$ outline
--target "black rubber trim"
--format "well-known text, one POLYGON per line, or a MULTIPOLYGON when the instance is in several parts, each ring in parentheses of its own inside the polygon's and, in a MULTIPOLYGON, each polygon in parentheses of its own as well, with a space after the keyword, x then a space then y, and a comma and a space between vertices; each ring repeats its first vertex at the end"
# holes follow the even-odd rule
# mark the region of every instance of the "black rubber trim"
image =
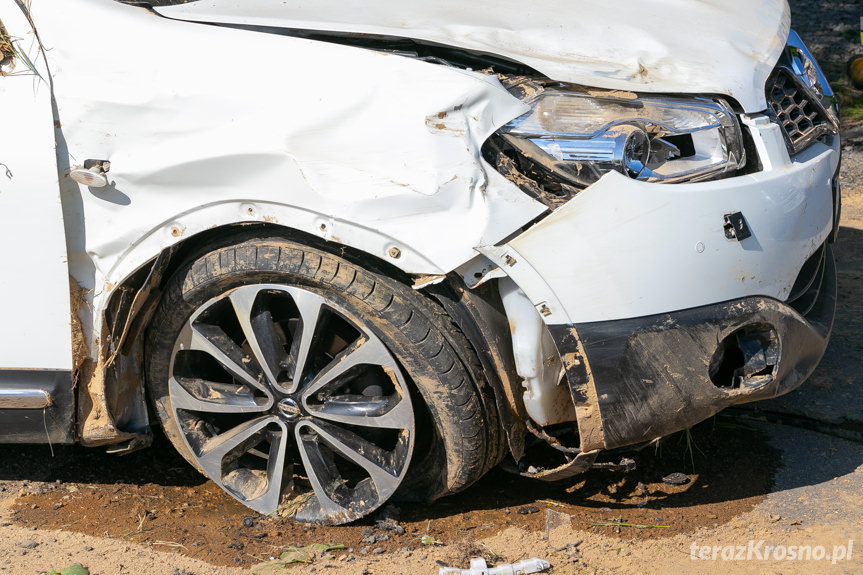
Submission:
POLYGON ((840 179, 841 155, 840 153, 838 165, 831 181, 831 187, 833 202, 833 227, 828 238, 829 243, 835 243, 838 237, 841 215, 841 192, 840 179))
POLYGON ((576 405, 599 410, 599 418, 591 418, 602 430, 584 430, 580 421, 582 449, 613 448, 650 440, 690 427, 731 405, 774 397, 797 387, 810 375, 824 354, 835 313, 836 293, 835 265, 828 245, 822 284, 816 300, 805 318, 785 303, 767 297, 752 297, 691 309, 638 318, 570 325, 554 325, 549 328, 563 358, 578 353, 576 333, 586 357, 589 372, 585 371, 584 362, 564 362, 576 405), (768 324, 779 338, 780 356, 769 382, 750 388, 717 387, 710 378, 710 362, 722 341, 737 331, 753 324, 768 324), (585 393, 585 386, 593 386, 596 393, 585 393))
POLYGON ((0 409, 0 443, 39 443, 66 444, 74 442, 74 417, 75 403, 73 389, 72 372, 67 370, 0 370, 0 389, 6 390, 25 389, 39 389, 47 392, 51 399, 51 405, 43 409, 0 409))

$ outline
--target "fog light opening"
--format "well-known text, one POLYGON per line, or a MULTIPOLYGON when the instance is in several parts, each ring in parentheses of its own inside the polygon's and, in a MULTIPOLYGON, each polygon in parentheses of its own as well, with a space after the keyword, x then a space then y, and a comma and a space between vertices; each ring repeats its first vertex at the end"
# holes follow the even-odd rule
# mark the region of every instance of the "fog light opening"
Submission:
POLYGON ((775 370, 781 356, 779 339, 772 325, 765 323, 753 323, 734 331, 720 342, 709 363, 709 378, 718 388, 754 390, 761 388, 773 382, 775 370))

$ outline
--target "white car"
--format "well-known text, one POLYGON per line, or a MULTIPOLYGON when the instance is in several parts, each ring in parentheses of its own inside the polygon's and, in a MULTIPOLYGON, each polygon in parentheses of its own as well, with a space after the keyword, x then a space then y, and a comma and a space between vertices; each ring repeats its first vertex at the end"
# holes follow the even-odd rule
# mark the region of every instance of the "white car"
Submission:
POLYGON ((509 455, 531 476, 554 481, 588 470, 602 450, 646 442, 693 425, 730 405, 776 396, 798 386, 814 369, 827 345, 835 308, 835 271, 831 251, 840 212, 838 119, 828 84, 790 23, 785 0, 669 3, 661 0, 487 1, 466 2, 219 0, 140 2, 105 0, 0 0, 0 125, 0 241, 5 246, 0 279, 0 440, 11 442, 83 443, 121 454, 149 445, 154 419, 187 460, 241 502, 264 514, 278 509, 301 520, 343 523, 370 513, 393 496, 429 500, 464 489, 509 455), (560 455, 558 467, 534 464, 524 446, 538 442, 552 446, 560 455))

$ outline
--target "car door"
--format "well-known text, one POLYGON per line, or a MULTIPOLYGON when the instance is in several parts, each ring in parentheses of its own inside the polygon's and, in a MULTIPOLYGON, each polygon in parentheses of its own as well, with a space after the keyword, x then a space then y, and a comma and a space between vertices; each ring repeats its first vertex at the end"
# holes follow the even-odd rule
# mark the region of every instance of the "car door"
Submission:
POLYGON ((65 234, 58 182, 50 77, 30 22, 15 0, 0 0, 0 18, 2 25, 0 44, 4 56, 0 78, 0 222, 0 441, 27 442, 60 442, 72 439, 72 364, 69 283, 65 234))

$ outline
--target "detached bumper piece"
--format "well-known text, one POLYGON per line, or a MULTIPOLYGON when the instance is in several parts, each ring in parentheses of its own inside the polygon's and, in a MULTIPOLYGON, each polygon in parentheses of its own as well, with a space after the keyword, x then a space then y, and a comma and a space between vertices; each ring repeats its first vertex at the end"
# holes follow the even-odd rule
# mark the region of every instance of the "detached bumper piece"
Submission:
POLYGON ((764 297, 751 297, 692 309, 632 319, 580 324, 549 326, 566 364, 567 375, 579 418, 581 450, 608 449, 647 441, 688 428, 731 405, 764 399, 786 393, 803 382, 815 368, 824 353, 832 326, 836 301, 836 273, 830 246, 826 243, 803 267, 787 303, 764 297))

